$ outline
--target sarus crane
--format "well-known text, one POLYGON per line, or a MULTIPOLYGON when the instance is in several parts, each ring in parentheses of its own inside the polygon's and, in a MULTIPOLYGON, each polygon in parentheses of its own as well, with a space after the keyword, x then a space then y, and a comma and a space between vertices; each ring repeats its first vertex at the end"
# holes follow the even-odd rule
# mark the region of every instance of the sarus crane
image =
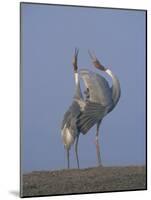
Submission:
POLYGON ((92 71, 85 69, 78 70, 77 60, 78 56, 78 49, 75 49, 75 53, 73 59, 74 72, 75 84, 75 93, 72 104, 64 115, 61 129, 61 133, 63 141, 67 154, 67 167, 70 168, 70 163, 69 152, 72 145, 74 144, 77 166, 79 169, 78 148, 78 142, 80 133, 85 134, 96 124, 96 137, 95 137, 98 165, 101 166, 102 164, 100 152, 99 141, 99 129, 103 118, 110 112, 111 112, 118 102, 121 94, 120 84, 118 79, 109 68, 104 67, 100 62, 95 55, 89 52, 89 54, 92 60, 93 65, 98 69, 107 74, 112 80, 112 87, 110 87, 106 79, 101 75, 92 71), (83 80, 86 90, 83 95, 80 85, 80 80, 83 80), (85 99, 84 97, 85 94, 85 99))

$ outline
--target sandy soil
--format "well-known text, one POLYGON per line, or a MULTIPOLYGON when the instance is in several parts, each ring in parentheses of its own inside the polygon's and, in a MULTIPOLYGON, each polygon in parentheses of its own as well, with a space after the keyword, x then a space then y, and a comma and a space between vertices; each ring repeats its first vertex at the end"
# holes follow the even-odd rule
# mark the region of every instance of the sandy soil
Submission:
POLYGON ((128 167, 98 167, 83 169, 70 169, 54 171, 38 171, 23 175, 23 189, 22 196, 32 196, 51 195, 83 193, 100 192, 114 191, 133 190, 141 190, 146 189, 146 168, 143 166, 130 166, 128 167))

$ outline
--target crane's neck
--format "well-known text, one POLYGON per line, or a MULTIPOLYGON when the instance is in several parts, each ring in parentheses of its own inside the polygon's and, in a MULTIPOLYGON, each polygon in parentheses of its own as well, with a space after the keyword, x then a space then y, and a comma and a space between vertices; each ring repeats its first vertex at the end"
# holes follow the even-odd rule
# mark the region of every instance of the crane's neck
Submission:
POLYGON ((77 72, 74 72, 75 83, 77 87, 78 86, 80 85, 79 80, 79 76, 77 72))
POLYGON ((118 78, 114 75, 110 69, 106 69, 105 72, 111 77, 112 81, 112 97, 114 104, 115 106, 119 100, 121 92, 120 85, 118 78))
POLYGON ((80 86, 79 75, 77 71, 73 73, 75 74, 74 75, 76 88, 75 91, 76 89, 75 94, 75 96, 74 97, 78 99, 79 99, 83 98, 81 88, 80 86))

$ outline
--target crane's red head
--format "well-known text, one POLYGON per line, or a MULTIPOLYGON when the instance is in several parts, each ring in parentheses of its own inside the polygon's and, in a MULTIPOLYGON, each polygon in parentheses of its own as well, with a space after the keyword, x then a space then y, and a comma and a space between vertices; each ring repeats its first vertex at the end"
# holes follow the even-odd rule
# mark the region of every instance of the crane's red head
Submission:
POLYGON ((75 49, 75 53, 73 58, 72 63, 74 67, 74 72, 77 72, 78 68, 77 61, 79 51, 76 47, 75 49))
POLYGON ((100 62, 94 54, 92 56, 92 54, 89 50, 88 52, 92 60, 93 65, 98 69, 102 70, 103 71, 107 70, 106 69, 100 62))

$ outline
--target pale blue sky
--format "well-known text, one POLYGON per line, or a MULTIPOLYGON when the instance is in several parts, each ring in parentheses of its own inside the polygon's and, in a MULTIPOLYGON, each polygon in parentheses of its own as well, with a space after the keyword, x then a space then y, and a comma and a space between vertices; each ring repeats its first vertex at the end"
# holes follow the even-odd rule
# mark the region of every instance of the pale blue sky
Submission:
MULTIPOLYGON (((100 130, 100 142, 103 164, 108 166, 113 165, 133 165, 145 163, 145 62, 145 11, 88 8, 76 7, 57 6, 33 4, 22 4, 22 46, 21 50, 22 56, 23 82, 23 115, 22 138, 22 168, 24 172, 36 170, 52 170, 66 168, 66 160, 65 153, 61 138, 60 128, 64 113, 68 108, 71 103, 74 92, 74 81, 72 65, 72 58, 75 46, 80 49, 79 56, 79 68, 86 68, 101 73, 92 67, 91 62, 87 50, 93 50, 104 65, 109 67, 118 77, 120 81, 122 93, 121 98, 117 106, 103 121, 100 130)), ((86 136, 81 135, 79 143, 79 154, 80 164, 81 168, 94 166, 97 164, 95 144, 94 145, 95 133, 95 127, 93 127, 86 136)), ((72 148, 71 153, 71 166, 76 167, 75 157, 72 148)))

